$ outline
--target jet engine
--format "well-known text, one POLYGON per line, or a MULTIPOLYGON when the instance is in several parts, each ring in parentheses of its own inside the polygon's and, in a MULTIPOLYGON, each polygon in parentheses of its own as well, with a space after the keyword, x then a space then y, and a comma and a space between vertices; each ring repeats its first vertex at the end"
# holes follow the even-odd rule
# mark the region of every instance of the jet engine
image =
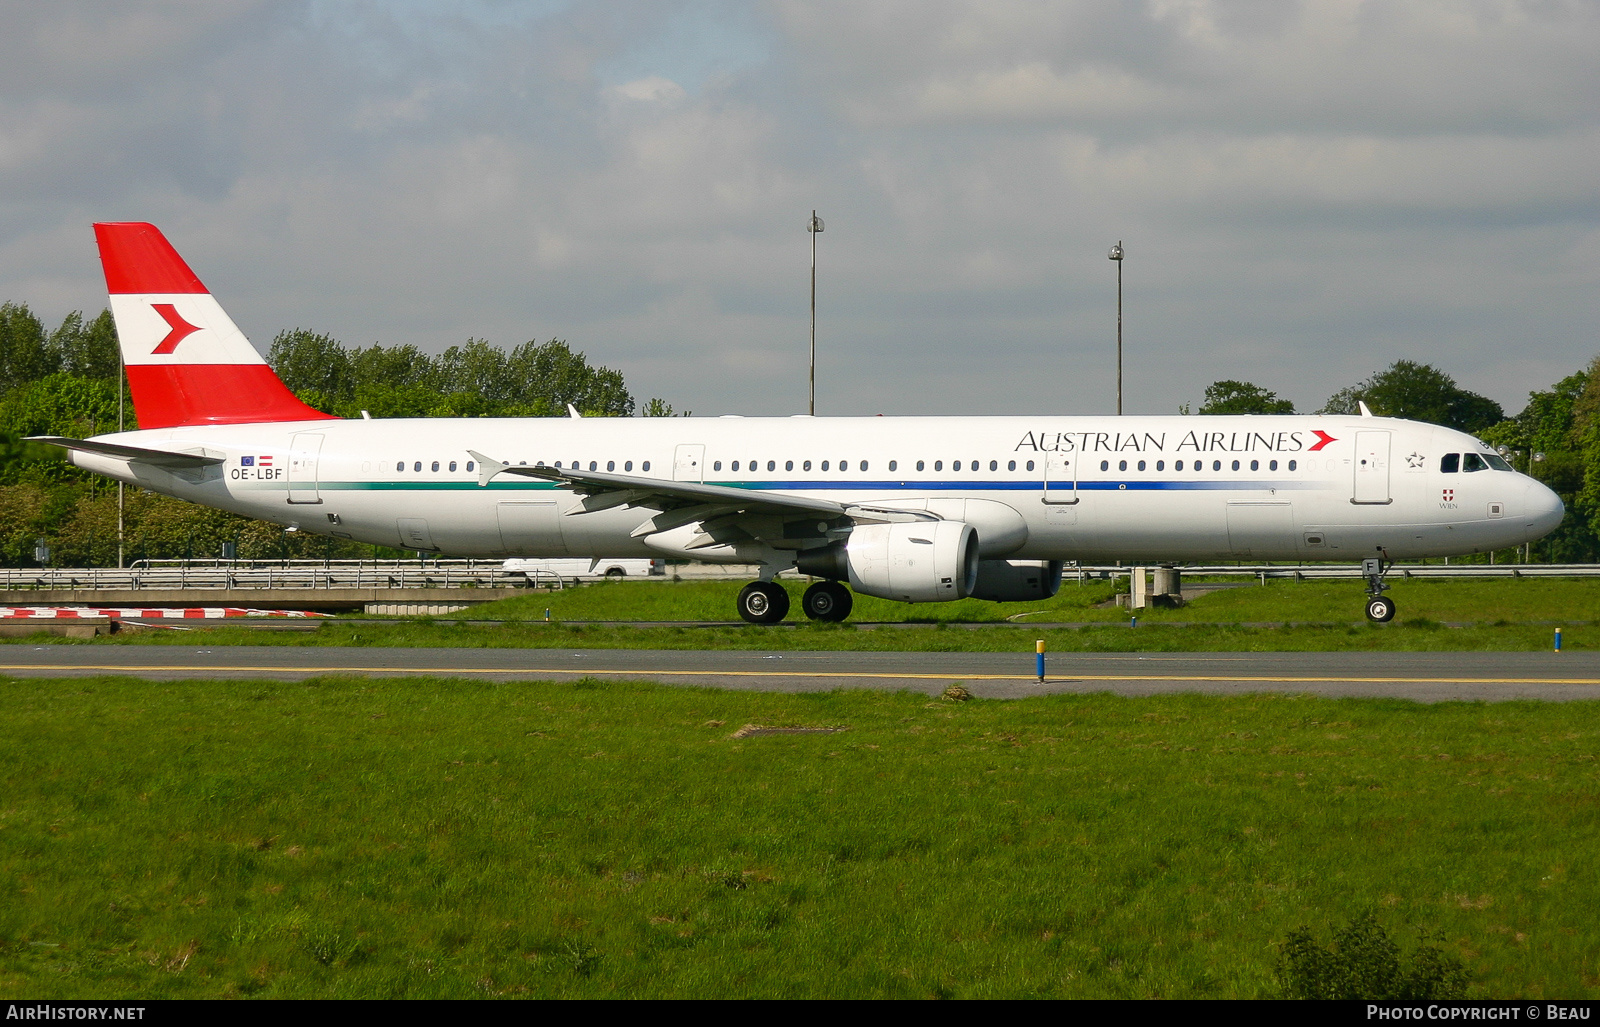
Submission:
POLYGON ((1054 597, 1060 587, 1064 565, 1062 561, 984 560, 979 562, 976 583, 970 594, 975 598, 999 602, 1014 602, 1040 600, 1054 597))
POLYGON ((806 574, 848 581, 854 592, 904 602, 937 602, 959 600, 971 594, 978 574, 978 538, 973 528, 965 522, 940 520, 857 525, 843 542, 801 553, 796 560, 797 569, 806 574))

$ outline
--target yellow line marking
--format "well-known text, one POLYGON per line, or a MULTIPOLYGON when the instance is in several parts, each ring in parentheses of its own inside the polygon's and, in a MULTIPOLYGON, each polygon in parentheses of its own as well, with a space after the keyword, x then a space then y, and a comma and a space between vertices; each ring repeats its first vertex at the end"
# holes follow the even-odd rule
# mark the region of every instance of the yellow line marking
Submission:
MULTIPOLYGON (((0 665, 0 671, 79 670, 114 672, 295 673, 417 674, 437 675, 491 674, 528 675, 554 674, 668 676, 849 678, 904 680, 988 680, 1037 682, 1031 674, 917 673, 779 670, 767 671, 576 668, 453 668, 294 666, 92 665, 0 665)), ((1178 682, 1351 683, 1453 684, 1533 684, 1600 685, 1600 678, 1408 677, 1225 675, 1203 674, 1178 675, 1065 675, 1046 678, 1055 682, 1090 681, 1121 682, 1154 681, 1178 682)))

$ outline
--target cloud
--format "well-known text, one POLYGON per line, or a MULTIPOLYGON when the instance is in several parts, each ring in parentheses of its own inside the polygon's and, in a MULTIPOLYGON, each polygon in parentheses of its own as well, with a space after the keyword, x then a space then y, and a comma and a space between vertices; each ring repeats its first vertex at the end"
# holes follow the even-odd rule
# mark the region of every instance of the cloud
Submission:
POLYGON ((780 413, 802 408, 808 327, 810 210, 828 219, 818 246, 820 408, 830 412, 1107 411, 1114 366, 1115 281, 1105 248, 1123 238, 1131 410, 1171 411, 1220 377, 1254 380, 1314 409, 1332 392, 1401 357, 1432 362, 1509 406, 1594 356, 1599 241, 1600 10, 1581 3, 1077 3, 991 2, 499 4, 464 0, 397 3, 26 5, 0 10, 0 298, 28 301, 48 317, 105 303, 87 225, 97 219, 152 219, 166 230, 258 345, 298 324, 352 343, 414 343, 435 351, 474 335, 506 345, 555 335, 627 374, 634 391, 702 412, 780 413))

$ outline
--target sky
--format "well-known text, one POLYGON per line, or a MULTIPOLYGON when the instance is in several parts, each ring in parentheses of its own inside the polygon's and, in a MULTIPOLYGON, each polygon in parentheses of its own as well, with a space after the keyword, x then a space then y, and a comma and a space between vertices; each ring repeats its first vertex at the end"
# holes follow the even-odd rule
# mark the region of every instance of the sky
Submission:
POLYGON ((818 414, 1110 413, 1116 408, 1117 269, 1107 250, 1120 242, 1127 412, 1173 414, 1219 379, 1249 380, 1313 412, 1332 394, 1403 358, 1432 364, 1517 413, 1528 398, 1600 355, 1600 5, 1586 0, 983 2, 583 2, 462 0, 52 3, 0 6, 0 299, 26 303, 47 322, 107 305, 91 223, 148 220, 161 228, 260 350, 286 328, 326 332, 350 346, 413 344, 432 353, 476 337, 504 347, 555 337, 625 375, 631 391, 701 415, 806 412, 813 208, 827 226, 816 239, 818 414))

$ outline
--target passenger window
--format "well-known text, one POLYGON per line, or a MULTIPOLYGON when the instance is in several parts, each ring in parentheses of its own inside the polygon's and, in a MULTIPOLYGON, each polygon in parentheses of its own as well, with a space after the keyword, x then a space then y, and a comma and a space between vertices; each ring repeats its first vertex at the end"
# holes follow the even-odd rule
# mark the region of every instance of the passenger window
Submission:
POLYGON ((1175 471, 1180 471, 1184 470, 1185 464, 1184 460, 1179 460, 1175 462, 1174 467, 1175 471))
POLYGON ((934 471, 943 471, 943 462, 937 459, 934 463, 934 471))
POLYGON ((714 471, 721 471, 722 467, 722 463, 719 459, 718 461, 714 461, 713 468, 714 471))
POLYGON ((1274 471, 1278 471, 1278 460, 1273 460, 1269 462, 1269 470, 1274 471))
POLYGON ((1156 471, 1163 471, 1165 468, 1165 460, 1158 460, 1156 463, 1156 471))
POLYGON ((812 468, 812 463, 809 459, 803 462, 803 471, 810 471, 812 468))
POLYGON ((820 467, 821 471, 826 472, 830 469, 830 462, 826 460, 821 462, 820 467))
POLYGON ((650 461, 647 460, 642 463, 642 471, 648 472, 650 469, 650 461))
POLYGON ((1440 468, 1441 473, 1458 473, 1460 468, 1460 454, 1454 453, 1444 455, 1441 459, 1440 468))
POLYGON ((958 460, 952 462, 951 467, 953 471, 958 472, 962 470, 962 462, 958 460))
POLYGON ((433 461, 431 464, 431 471, 438 472, 440 468, 440 461, 433 461))
POLYGON ((1290 460, 1288 463, 1288 470, 1293 471, 1297 470, 1297 460, 1290 460))
POLYGON ((615 462, 607 460, 606 469, 609 473, 615 470, 615 462))
POLYGON ((859 463, 859 470, 864 472, 868 470, 869 466, 868 461, 864 460, 859 463))
POLYGON ((792 471, 794 468, 794 464, 792 460, 785 461, 785 471, 792 471))
MULTIPOLYGON (((1214 460, 1212 469, 1215 471, 1221 471, 1221 460, 1214 460)), ((1237 468, 1237 462, 1235 462, 1235 468, 1237 468)))
POLYGON ((897 470, 897 460, 890 460, 888 465, 888 469, 892 472, 897 470))
POLYGON ((774 460, 768 460, 766 466, 767 470, 770 472, 776 470, 776 464, 774 460))
POLYGON ((559 469, 563 466, 561 461, 557 460, 559 461, 555 461, 554 466, 555 468, 559 469))
POLYGON ((468 461, 465 468, 467 472, 471 472, 475 470, 475 465, 473 461, 468 461))
POLYGON ((1016 471, 1016 460, 1009 460, 1007 467, 1008 471, 1016 471))
MULTIPOLYGON (((631 472, 633 469, 633 462, 631 460, 624 462, 624 470, 627 472, 631 472)), ((471 469, 469 464, 469 470, 471 469)))
POLYGON ((399 461, 396 465, 397 472, 403 472, 405 466, 403 461, 399 461))
POLYGON ((920 472, 925 469, 925 461, 919 460, 916 464, 916 470, 920 472))
POLYGON ((1250 464, 1250 470, 1255 471, 1259 470, 1259 460, 1252 460, 1250 464))
POLYGON ((1125 471, 1129 468, 1126 460, 1120 460, 1118 467, 1119 471, 1125 471))
POLYGON ((1146 470, 1146 461, 1140 460, 1137 465, 1137 470, 1142 471, 1146 470))
POLYGON ((422 468, 421 461, 416 461, 413 466, 414 472, 420 472, 422 468))
POLYGON ((1106 460, 1102 460, 1100 464, 1100 470, 1103 472, 1109 470, 1109 462, 1106 460))
POLYGON ((450 461, 448 467, 451 472, 457 471, 457 461, 450 461))
POLYGON ((990 472, 998 470, 998 462, 991 459, 989 468, 990 472))
POLYGON ((1239 460, 1233 460, 1231 464, 1231 468, 1234 472, 1240 470, 1241 465, 1239 460))
POLYGON ((1033 471, 1035 468, 1035 461, 1029 460, 1026 464, 1026 469, 1029 471, 1033 471))
POLYGON ((1474 472, 1488 469, 1488 465, 1481 456, 1475 453, 1464 454, 1463 468, 1464 472, 1474 472))

